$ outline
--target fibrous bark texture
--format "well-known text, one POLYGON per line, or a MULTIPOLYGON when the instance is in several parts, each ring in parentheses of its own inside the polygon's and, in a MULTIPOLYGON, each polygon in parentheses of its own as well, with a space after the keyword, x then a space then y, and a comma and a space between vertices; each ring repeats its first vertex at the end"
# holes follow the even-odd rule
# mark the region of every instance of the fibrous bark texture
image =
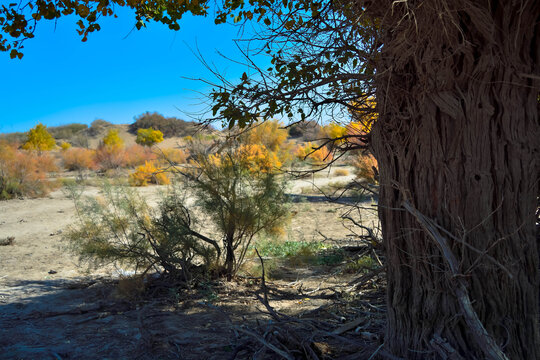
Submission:
POLYGON ((383 46, 378 65, 377 92, 379 119, 372 132, 372 146, 380 166, 380 213, 388 261, 388 321, 386 345, 393 354, 410 359, 483 359, 487 358, 540 359, 538 317, 538 257, 535 223, 540 167, 540 132, 538 98, 540 74, 539 70, 540 2, 535 0, 479 1, 458 0, 402 1, 378 1, 364 4, 365 8, 382 19, 383 46), (441 247, 426 230, 431 226, 445 240, 458 266, 453 272, 441 247), (462 301, 466 296, 485 333, 472 326, 462 301), (487 339, 505 355, 500 356, 486 347, 487 339), (411 212, 416 211, 431 222, 426 226, 411 212), (402 204, 409 204, 411 211, 406 211, 402 204))

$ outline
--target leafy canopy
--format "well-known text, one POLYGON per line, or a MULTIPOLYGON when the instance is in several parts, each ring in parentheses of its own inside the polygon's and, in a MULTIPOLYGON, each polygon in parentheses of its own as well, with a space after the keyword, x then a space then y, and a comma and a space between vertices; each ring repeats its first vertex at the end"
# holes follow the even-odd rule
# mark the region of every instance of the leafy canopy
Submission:
POLYGON ((137 130, 137 134, 136 143, 141 145, 150 147, 154 145, 163 141, 163 133, 150 127, 151 128, 145 129, 139 129, 137 130))
MULTIPOLYGON (((212 116, 207 122, 220 121, 231 129, 236 125, 241 127, 278 117, 294 122, 308 120, 351 117, 351 111, 367 113, 374 111, 362 100, 374 98, 373 80, 376 76, 375 67, 381 45, 377 6, 368 2, 362 6, 356 2, 340 1, 329 2, 322 0, 238 0, 219 3, 207 0, 194 1, 140 0, 30 0, 23 3, 12 3, 0 7, 0 50, 10 51, 11 57, 22 57, 23 42, 33 37, 37 23, 45 19, 57 21, 61 17, 75 15, 82 40, 86 41, 89 33, 100 29, 99 18, 107 16, 115 16, 115 8, 121 6, 133 9, 135 13, 135 25, 139 30, 149 21, 161 22, 173 30, 179 30, 182 16, 187 13, 204 16, 213 15, 216 23, 232 22, 237 23, 256 22, 258 31, 256 45, 246 51, 246 62, 254 77, 244 73, 235 85, 217 73, 218 84, 214 84, 210 95, 212 116), (271 67, 261 70, 248 57, 254 52, 265 52, 271 59, 271 67)), ((355 141, 355 147, 365 147, 366 141, 355 141)), ((350 144, 345 144, 343 150, 350 150, 350 144)), ((364 134, 355 134, 356 137, 368 137, 364 134)))
POLYGON ((119 136, 119 131, 116 129, 110 129, 103 139, 102 141, 104 145, 111 148, 115 148, 119 149, 123 148, 124 144, 124 143, 123 139, 119 136))
POLYGON ((54 149, 56 145, 55 139, 52 136, 47 130, 45 125, 40 123, 37 125, 28 132, 27 139, 26 143, 22 147, 26 150, 48 151, 54 149))

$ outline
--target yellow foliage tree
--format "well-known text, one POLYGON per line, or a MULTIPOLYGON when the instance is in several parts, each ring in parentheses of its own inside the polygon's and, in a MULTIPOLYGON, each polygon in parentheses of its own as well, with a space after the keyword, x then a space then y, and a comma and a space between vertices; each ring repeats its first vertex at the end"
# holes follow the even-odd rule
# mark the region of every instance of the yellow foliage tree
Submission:
POLYGON ((375 98, 371 97, 366 99, 357 101, 352 103, 351 105, 359 110, 350 110, 353 120, 347 127, 347 135, 364 135, 370 133, 373 125, 378 118, 378 114, 375 110, 376 106, 375 98))
POLYGON ((48 151, 54 149, 56 145, 55 139, 53 137, 47 130, 45 125, 39 123, 33 128, 28 132, 27 139, 26 143, 21 147, 26 150, 48 151))
POLYGON ((295 154, 297 158, 302 161, 307 161, 314 165, 318 166, 329 162, 333 160, 333 156, 326 146, 324 146, 316 150, 317 146, 309 142, 304 145, 297 147, 295 154))
POLYGON ((291 159, 292 143, 287 142, 288 134, 288 129, 283 128, 283 124, 276 120, 269 120, 265 122, 259 122, 251 126, 240 138, 240 142, 247 145, 251 145, 264 146, 268 152, 273 152, 281 164, 288 163, 291 159))
POLYGON ((124 143, 123 139, 119 136, 119 131, 116 129, 110 129, 103 139, 102 141, 105 146, 113 147, 118 148, 122 148, 124 147, 124 143))
POLYGON ((134 173, 130 174, 129 181, 132 186, 146 186, 150 183, 160 185, 164 185, 171 184, 168 175, 162 170, 157 168, 153 162, 147 162, 143 165, 139 166, 134 173))
POLYGON ((230 153, 222 154, 212 154, 208 156, 208 161, 212 166, 225 168, 231 166, 234 162, 239 169, 244 169, 254 174, 259 173, 272 173, 277 171, 282 165, 276 154, 272 151, 268 151, 264 145, 249 144, 247 145, 242 145, 238 148, 230 153))
POLYGON ((287 139, 288 135, 288 130, 283 128, 282 124, 276 120, 267 120, 269 121, 255 123, 245 132, 241 138, 241 141, 246 144, 251 144, 262 145, 270 151, 277 152, 283 145, 287 139))
POLYGON ((321 128, 321 136, 325 139, 330 139, 332 140, 337 139, 334 143, 340 144, 345 142, 345 139, 341 139, 347 134, 347 128, 336 123, 333 122, 326 125, 321 128))
POLYGON ((163 141, 164 140, 163 135, 163 133, 159 130, 154 130, 151 126, 150 128, 144 129, 138 129, 137 134, 136 143, 141 145, 150 147, 154 145, 163 141))

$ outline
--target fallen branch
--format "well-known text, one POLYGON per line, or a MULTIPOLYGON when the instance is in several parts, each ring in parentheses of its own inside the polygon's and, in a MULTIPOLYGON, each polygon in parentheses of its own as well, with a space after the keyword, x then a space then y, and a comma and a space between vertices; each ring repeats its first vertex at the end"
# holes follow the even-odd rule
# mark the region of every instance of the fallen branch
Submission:
POLYGON ((259 335, 255 333, 245 329, 241 327, 236 327, 236 330, 250 336, 262 344, 281 356, 282 357, 288 360, 294 360, 294 357, 288 353, 278 348, 274 345, 268 342, 263 338, 259 335))
POLYGON ((456 286, 454 290, 459 303, 462 309, 465 321, 470 328, 472 332, 474 339, 484 353, 487 359, 500 360, 508 360, 508 358, 502 351, 482 324, 472 305, 471 301, 466 289, 466 285, 462 275, 458 270, 458 262, 450 247, 446 238, 441 235, 436 224, 430 219, 425 216, 407 202, 403 202, 403 207, 417 219, 429 236, 433 239, 440 249, 450 269, 452 276, 456 283, 456 286))

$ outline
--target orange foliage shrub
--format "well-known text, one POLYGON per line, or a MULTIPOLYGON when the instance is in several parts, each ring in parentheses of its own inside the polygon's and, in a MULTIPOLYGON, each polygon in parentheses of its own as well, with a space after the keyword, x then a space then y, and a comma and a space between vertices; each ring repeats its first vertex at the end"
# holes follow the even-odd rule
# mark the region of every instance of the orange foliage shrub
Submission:
POLYGON ((127 161, 127 155, 125 151, 121 148, 116 146, 112 146, 101 144, 98 148, 95 153, 95 158, 98 165, 102 170, 115 169, 120 168, 125 166, 127 161))
POLYGON ((125 150, 125 166, 130 167, 134 167, 142 165, 149 161, 153 161, 157 159, 157 155, 148 147, 143 146, 138 144, 136 144, 129 147, 125 150))
POLYGON ((89 149, 81 148, 70 148, 62 153, 63 163, 64 167, 68 170, 78 170, 96 169, 97 165, 95 159, 95 151, 89 149))
POLYGON ((377 183, 377 167, 378 165, 376 160, 373 155, 369 154, 360 154, 354 158, 351 165, 355 167, 355 173, 358 179, 366 181, 373 184, 377 183))
POLYGON ((330 152, 327 147, 323 147, 317 150, 314 150, 317 146, 309 142, 302 146, 298 146, 295 153, 298 160, 310 162, 313 165, 321 165, 329 162, 333 159, 333 155, 330 152))
POLYGON ((51 184, 46 179, 47 172, 57 170, 54 158, 46 154, 40 155, 30 152, 18 150, 16 146, 0 143, 0 199, 7 199, 19 196, 44 196, 48 191, 51 184))
POLYGON ((161 185, 166 185, 171 183, 166 173, 162 172, 157 168, 153 162, 145 162, 145 164, 138 167, 134 173, 130 174, 129 181, 132 186, 147 186, 149 183, 161 185))

